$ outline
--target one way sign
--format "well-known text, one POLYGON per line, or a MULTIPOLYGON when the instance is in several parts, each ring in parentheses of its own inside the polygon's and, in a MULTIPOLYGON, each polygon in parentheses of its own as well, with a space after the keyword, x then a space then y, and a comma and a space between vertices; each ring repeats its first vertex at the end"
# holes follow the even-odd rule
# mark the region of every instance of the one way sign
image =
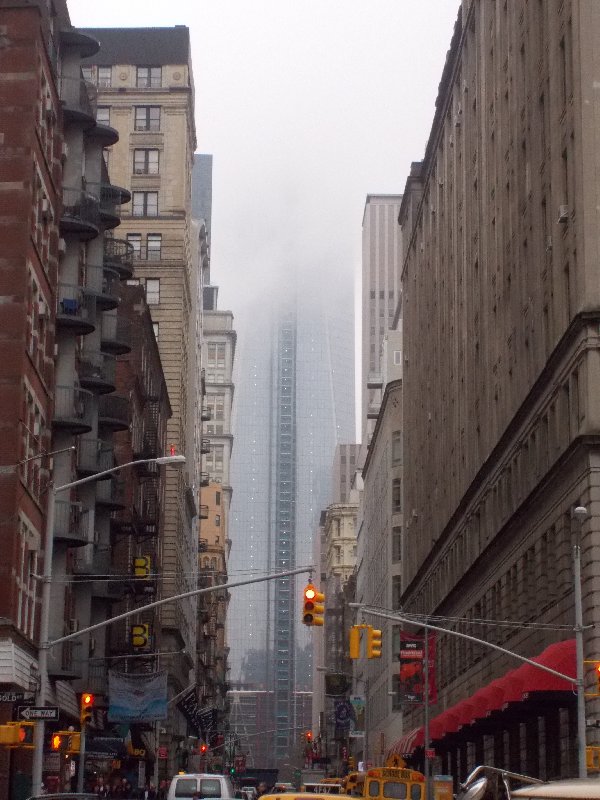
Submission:
POLYGON ((59 718, 59 707, 43 707, 21 706, 18 709, 18 719, 23 720, 46 720, 57 721, 59 718))

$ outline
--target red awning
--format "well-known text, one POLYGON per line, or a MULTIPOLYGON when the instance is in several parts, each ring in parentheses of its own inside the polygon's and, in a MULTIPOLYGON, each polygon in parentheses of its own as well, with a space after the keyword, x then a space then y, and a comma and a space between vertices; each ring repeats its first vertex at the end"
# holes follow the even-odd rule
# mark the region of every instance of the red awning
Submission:
MULTIPOLYGON (((469 698, 461 701, 430 720, 430 739, 438 740, 449 734, 457 732, 461 726, 467 725, 484 718, 494 711, 500 710, 508 703, 520 702, 528 697, 530 693, 538 691, 571 691, 575 682, 576 669, 575 640, 570 639, 549 646, 538 656, 532 660, 566 675, 573 675, 572 682, 525 663, 482 688, 469 698)), ((424 744, 424 728, 419 726, 406 734, 393 745, 388 754, 409 755, 418 747, 424 744)))

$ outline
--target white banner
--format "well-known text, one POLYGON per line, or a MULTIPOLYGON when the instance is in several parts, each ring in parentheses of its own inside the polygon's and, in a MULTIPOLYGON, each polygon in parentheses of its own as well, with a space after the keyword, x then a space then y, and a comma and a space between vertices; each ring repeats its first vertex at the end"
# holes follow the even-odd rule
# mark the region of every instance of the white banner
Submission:
POLYGON ((165 670, 153 674, 125 673, 109 670, 109 700, 108 719, 112 722, 125 722, 132 723, 157 721, 167 718, 167 674, 165 670))

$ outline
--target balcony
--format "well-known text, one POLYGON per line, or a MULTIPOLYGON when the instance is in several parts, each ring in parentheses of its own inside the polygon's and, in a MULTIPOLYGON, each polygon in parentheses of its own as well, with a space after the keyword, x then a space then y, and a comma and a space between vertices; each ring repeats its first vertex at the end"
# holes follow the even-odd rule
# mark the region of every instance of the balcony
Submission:
POLYGON ((134 517, 137 525, 145 535, 155 535, 158 530, 158 525, 160 514, 157 492, 153 490, 150 484, 145 484, 143 495, 134 502, 134 517))
POLYGON ((113 477, 107 480, 99 481, 96 485, 96 507, 102 508, 111 511, 121 510, 126 507, 125 494, 125 485, 123 481, 113 477))
MULTIPOLYGON (((128 587, 122 578, 112 580, 108 577, 104 577, 92 581, 91 586, 91 591, 92 597, 103 600, 110 603, 122 600, 128 592, 128 587)), ((108 574, 113 573, 110 569, 108 574)))
POLYGON ((105 268, 117 270, 121 280, 130 279, 133 275, 134 248, 130 243, 124 240, 106 237, 104 239, 104 259, 103 264, 105 268))
POLYGON ((207 552, 208 550, 208 540, 204 539, 199 539, 198 550, 199 553, 207 552))
POLYGON ((125 397, 111 394, 99 397, 98 416, 98 424, 113 431, 123 431, 128 429, 129 425, 129 400, 125 397))
POLYGON ((131 326, 129 320, 115 315, 105 315, 102 317, 101 330, 101 347, 104 352, 110 353, 116 355, 122 355, 131 352, 131 326))
POLYGON ((203 422, 207 422, 211 420, 212 418, 212 413, 210 408, 206 407, 202 407, 201 412, 201 421, 203 422))
POLYGON ((97 102, 97 90, 95 85, 79 77, 73 78, 62 76, 60 80, 59 91, 60 98, 63 108, 63 116, 65 121, 78 122, 90 127, 95 125, 97 102))
POLYGON ((211 452, 211 442, 208 438, 203 438, 202 440, 201 438, 200 453, 203 454, 207 454, 211 452))
POLYGON ((54 427, 77 435, 92 431, 93 404, 92 400, 93 396, 91 392, 70 386, 57 386, 55 390, 54 407, 52 423, 54 427))
POLYGON ((118 130, 107 124, 101 123, 96 120, 96 126, 86 131, 87 137, 100 142, 103 148, 111 146, 115 144, 119 141, 119 134, 118 130))
POLYGON ((77 234, 83 241, 98 236, 100 223, 99 206, 99 198, 81 188, 63 187, 63 203, 60 222, 60 234, 77 234))
POLYGON ((99 184, 88 184, 88 188, 100 198, 99 209, 100 217, 105 228, 112 229, 119 225, 121 220, 121 204, 130 202, 131 196, 129 191, 121 187, 108 183, 103 182, 99 184))
POLYGON ((82 511, 81 504, 62 500, 55 500, 54 541, 64 543, 71 547, 80 547, 89 543, 87 527, 87 514, 82 511))
POLYGON ((58 300, 56 322, 58 329, 71 331, 75 335, 85 335, 91 333, 95 329, 93 301, 86 296, 81 286, 58 283, 58 300))
POLYGON ((85 352, 81 357, 79 365, 79 380, 82 387, 99 394, 104 394, 114 392, 115 388, 115 383, 116 363, 114 356, 105 354, 97 351, 85 352))
POLYGON ((79 474, 83 476, 89 476, 110 469, 115 466, 114 451, 113 445, 97 439, 80 439, 77 445, 77 469, 79 474))
POLYGON ((119 305, 119 296, 120 274, 114 269, 110 269, 103 266, 86 266, 86 284, 84 290, 86 296, 95 299, 96 307, 102 311, 112 310, 119 305))
POLYGON ((199 508, 199 518, 202 519, 208 519, 209 517, 209 509, 208 505, 200 505, 199 508))
POLYGON ((209 473, 205 472, 201 472, 200 475, 200 485, 201 487, 205 487, 209 486, 210 481, 210 477, 209 473))

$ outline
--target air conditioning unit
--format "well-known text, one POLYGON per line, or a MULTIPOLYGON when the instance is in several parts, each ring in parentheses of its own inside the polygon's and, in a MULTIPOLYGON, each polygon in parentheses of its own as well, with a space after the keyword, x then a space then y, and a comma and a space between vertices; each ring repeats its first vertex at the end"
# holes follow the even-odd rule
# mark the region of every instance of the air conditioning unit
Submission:
POLYGON ((61 237, 58 242, 58 250, 59 254, 64 254, 66 251, 66 241, 61 237))
POLYGON ((138 175, 146 174, 146 170, 143 168, 135 168, 134 172, 137 176, 138 175))
POLYGON ((64 161, 68 156, 69 149, 66 141, 63 141, 62 146, 61 157, 64 161))
POLYGON ((569 219, 569 209, 568 205, 560 205, 559 208, 558 223, 562 224, 566 224, 569 219))
POLYGON ((39 300, 37 305, 38 307, 38 315, 43 318, 47 318, 48 316, 48 307, 45 301, 42 299, 43 300, 39 300))

